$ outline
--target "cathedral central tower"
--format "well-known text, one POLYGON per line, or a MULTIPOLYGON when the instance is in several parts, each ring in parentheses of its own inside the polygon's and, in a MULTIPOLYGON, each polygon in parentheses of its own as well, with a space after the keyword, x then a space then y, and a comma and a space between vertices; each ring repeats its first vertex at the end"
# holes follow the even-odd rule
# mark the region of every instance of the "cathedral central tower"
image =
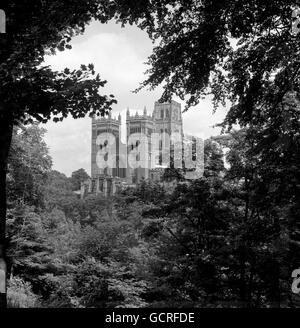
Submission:
POLYGON ((174 163, 175 156, 178 156, 177 161, 177 167, 179 162, 182 162, 183 134, 183 126, 182 119, 181 104, 175 101, 168 102, 170 103, 165 103, 155 102, 155 105, 153 115, 156 133, 159 135, 159 164, 163 166, 172 167, 174 163), (176 148, 178 149, 174 153, 174 143, 177 142, 176 148))

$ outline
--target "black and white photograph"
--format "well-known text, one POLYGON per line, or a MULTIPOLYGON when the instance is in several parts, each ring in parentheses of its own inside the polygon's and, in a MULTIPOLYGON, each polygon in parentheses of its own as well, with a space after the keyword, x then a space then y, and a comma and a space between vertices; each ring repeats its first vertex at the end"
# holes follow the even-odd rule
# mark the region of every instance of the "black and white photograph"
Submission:
POLYGON ((300 1, 290 0, 0 0, 0 309, 95 309, 109 312, 101 321, 108 326, 115 323, 125 327, 150 324, 189 323, 197 324, 196 311, 211 309, 300 309, 300 1), (147 318, 137 311, 147 310, 147 318))

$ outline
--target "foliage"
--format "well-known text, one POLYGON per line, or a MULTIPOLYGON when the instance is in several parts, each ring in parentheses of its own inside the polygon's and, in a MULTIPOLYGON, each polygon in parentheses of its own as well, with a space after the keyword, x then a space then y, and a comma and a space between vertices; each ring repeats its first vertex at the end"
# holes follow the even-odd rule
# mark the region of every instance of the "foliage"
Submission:
POLYGON ((39 300, 37 296, 32 292, 31 287, 29 283, 24 281, 21 278, 13 277, 9 280, 8 285, 8 307, 11 308, 34 308, 38 307, 39 303, 39 300))
POLYGON ((80 169, 72 173, 71 177, 72 187, 73 185, 73 190, 80 190, 81 186, 81 183, 85 181, 89 178, 89 176, 84 169, 80 169))
POLYGON ((25 202, 31 205, 39 205, 43 203, 44 187, 52 165, 52 161, 48 153, 48 149, 43 139, 44 135, 46 131, 36 124, 26 127, 22 126, 18 128, 15 128, 13 140, 10 153, 8 172, 8 201, 13 202, 17 200, 25 202))
MULTIPOLYGON (((292 151, 299 148, 298 120, 290 118, 288 123, 283 119, 277 130, 272 125, 252 126, 204 141, 205 171, 201 179, 190 181, 178 179, 174 190, 168 190, 164 181, 157 183, 143 180, 137 187, 124 190, 109 199, 99 195, 90 195, 80 200, 74 192, 71 179, 56 171, 48 171, 47 161, 39 169, 46 174, 47 182, 44 188, 36 188, 42 183, 34 162, 25 161, 23 170, 32 174, 32 190, 40 190, 41 194, 32 206, 31 197, 23 198, 18 192, 11 200, 8 213, 9 272, 13 277, 31 285, 33 293, 43 307, 227 307, 291 307, 297 305, 290 293, 290 272, 299 264, 299 230, 298 223, 299 206, 297 198, 298 178, 298 155, 292 151), (271 126, 277 138, 272 139, 272 149, 267 152, 262 136, 271 126), (292 124, 295 130, 291 134, 286 124, 292 124), (223 151, 227 148, 225 168, 223 151), (291 161, 289 169, 286 162, 287 157, 291 161)), ((297 101, 290 95, 281 114, 296 115, 297 101)), ((43 146, 41 139, 24 138, 24 148, 29 142, 33 150, 43 146)), ((23 156, 22 152, 11 153, 11 173, 23 156)), ((23 183, 21 173, 19 182, 11 178, 8 190, 9 195, 23 183)), ((22 287, 17 287, 18 293, 23 294, 22 287)), ((43 147, 45 158, 49 155, 43 147)))
POLYGON ((292 29, 293 12, 298 6, 298 2, 294 0, 259 1, 253 0, 244 3, 234 0, 219 1, 169 0, 161 0, 153 2, 148 0, 135 3, 134 8, 131 0, 125 4, 122 0, 116 3, 118 19, 124 24, 134 22, 142 29, 146 30, 151 38, 156 44, 149 59, 148 77, 141 87, 149 86, 151 89, 163 83, 164 91, 162 99, 170 99, 174 93, 183 100, 187 99, 187 107, 197 105, 203 96, 209 94, 213 95, 215 105, 223 104, 229 99, 232 105, 225 121, 230 126, 238 121, 242 126, 250 122, 255 124, 268 117, 273 117, 284 97, 288 92, 293 90, 299 94, 299 67, 298 48, 299 34, 295 34, 292 29))
POLYGON ((100 6, 96 1, 82 1, 74 3, 70 1, 62 3, 58 1, 34 1, 34 3, 26 1, 6 1, 1 5, 8 18, 7 27, 10 36, 2 39, 6 46, 1 46, 0 61, 0 72, 2 88, 1 93, 2 104, 0 114, 3 119, 10 115, 16 121, 22 120, 26 122, 31 121, 30 116, 36 120, 45 122, 53 116, 54 121, 61 121, 70 114, 75 118, 83 117, 87 113, 94 114, 107 111, 115 101, 112 97, 98 95, 98 89, 104 86, 106 82, 100 79, 99 75, 95 76, 94 68, 92 64, 82 66, 77 70, 72 71, 66 68, 63 72, 54 72, 49 67, 41 66, 46 54, 50 54, 70 48, 69 44, 73 36, 83 32, 85 26, 93 17, 97 16, 100 6))
MULTIPOLYGON (((13 125, 32 123, 36 121, 44 123, 52 119, 56 123, 70 116, 76 119, 86 115, 93 116, 106 115, 111 109, 112 105, 116 103, 113 95, 100 95, 99 90, 104 87, 107 81, 101 79, 99 74, 96 74, 93 64, 81 65, 79 69, 71 70, 66 68, 61 72, 54 71, 43 63, 46 55, 54 54, 59 51, 71 48, 70 44, 71 38, 83 32, 85 25, 89 23, 93 17, 105 23, 109 17, 101 1, 55 1, 41 1, 37 0, 11 1, 6 0, 1 2, 1 8, 8 18, 6 24, 7 32, 0 38, 0 82, 1 86, 0 95, 0 223, 0 244, 2 261, 5 261, 7 200, 6 195, 6 178, 8 158, 13 132, 13 125)), ((0 293, 0 307, 6 307, 6 293, 0 293)), ((31 186, 25 188, 23 193, 29 193, 31 186)), ((32 190, 34 198, 36 198, 36 190, 32 190)), ((23 198, 30 197, 24 194, 23 198)), ((23 157, 26 161, 26 153, 23 157)))

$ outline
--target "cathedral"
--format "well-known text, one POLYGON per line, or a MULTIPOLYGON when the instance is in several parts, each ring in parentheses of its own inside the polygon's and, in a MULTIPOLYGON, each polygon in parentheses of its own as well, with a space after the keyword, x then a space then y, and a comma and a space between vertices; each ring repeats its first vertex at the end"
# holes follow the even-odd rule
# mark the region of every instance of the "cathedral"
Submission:
MULTIPOLYGON (((121 142, 121 114, 114 119, 110 113, 108 117, 92 119, 91 162, 91 179, 82 184, 82 196, 88 193, 102 194, 106 196, 114 194, 121 188, 125 186, 133 186, 140 182, 142 179, 156 181, 160 181, 165 169, 170 163, 170 159, 174 150, 174 146, 169 136, 173 134, 180 136, 181 144, 183 139, 183 130, 181 104, 174 101, 166 103, 155 102, 153 113, 148 113, 145 107, 142 114, 131 114, 128 108, 126 115, 126 144, 121 142), (105 154, 105 148, 110 141, 106 135, 112 136, 116 145, 115 149, 115 159, 113 167, 101 167, 97 158, 102 151, 107 157, 110 154, 105 154), (144 137, 143 144, 147 144, 146 151, 141 154, 137 151, 140 141, 136 138, 139 134, 144 137), (130 156, 136 156, 140 163, 138 167, 133 168, 128 164, 130 156), (151 137, 154 132, 158 136, 156 144, 151 137), (103 140, 98 136, 104 136, 103 140), (154 152, 156 155, 154 159, 154 152)), ((183 161, 182 152, 179 152, 179 163, 183 161)))

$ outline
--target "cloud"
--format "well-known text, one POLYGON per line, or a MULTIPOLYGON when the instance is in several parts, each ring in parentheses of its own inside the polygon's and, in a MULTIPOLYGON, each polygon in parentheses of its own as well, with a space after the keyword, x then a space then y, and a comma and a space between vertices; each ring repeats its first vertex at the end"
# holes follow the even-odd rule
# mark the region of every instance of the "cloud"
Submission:
MULTIPOLYGON (((144 78, 143 74, 146 69, 144 62, 148 56, 142 56, 138 50, 134 41, 128 35, 120 33, 106 31, 89 37, 89 28, 86 32, 87 37, 80 42, 76 42, 76 37, 72 45, 72 49, 63 52, 59 52, 56 56, 50 56, 46 58, 46 64, 51 65, 54 69, 61 70, 67 67, 74 69, 79 68, 80 64, 94 63, 96 71, 100 74, 101 78, 109 81, 105 88, 106 92, 113 92, 117 94, 127 94, 137 88, 139 84, 144 78)), ((149 39, 144 48, 148 48, 148 53, 150 54, 152 46, 149 39)), ((146 33, 143 37, 147 40, 146 33)))

